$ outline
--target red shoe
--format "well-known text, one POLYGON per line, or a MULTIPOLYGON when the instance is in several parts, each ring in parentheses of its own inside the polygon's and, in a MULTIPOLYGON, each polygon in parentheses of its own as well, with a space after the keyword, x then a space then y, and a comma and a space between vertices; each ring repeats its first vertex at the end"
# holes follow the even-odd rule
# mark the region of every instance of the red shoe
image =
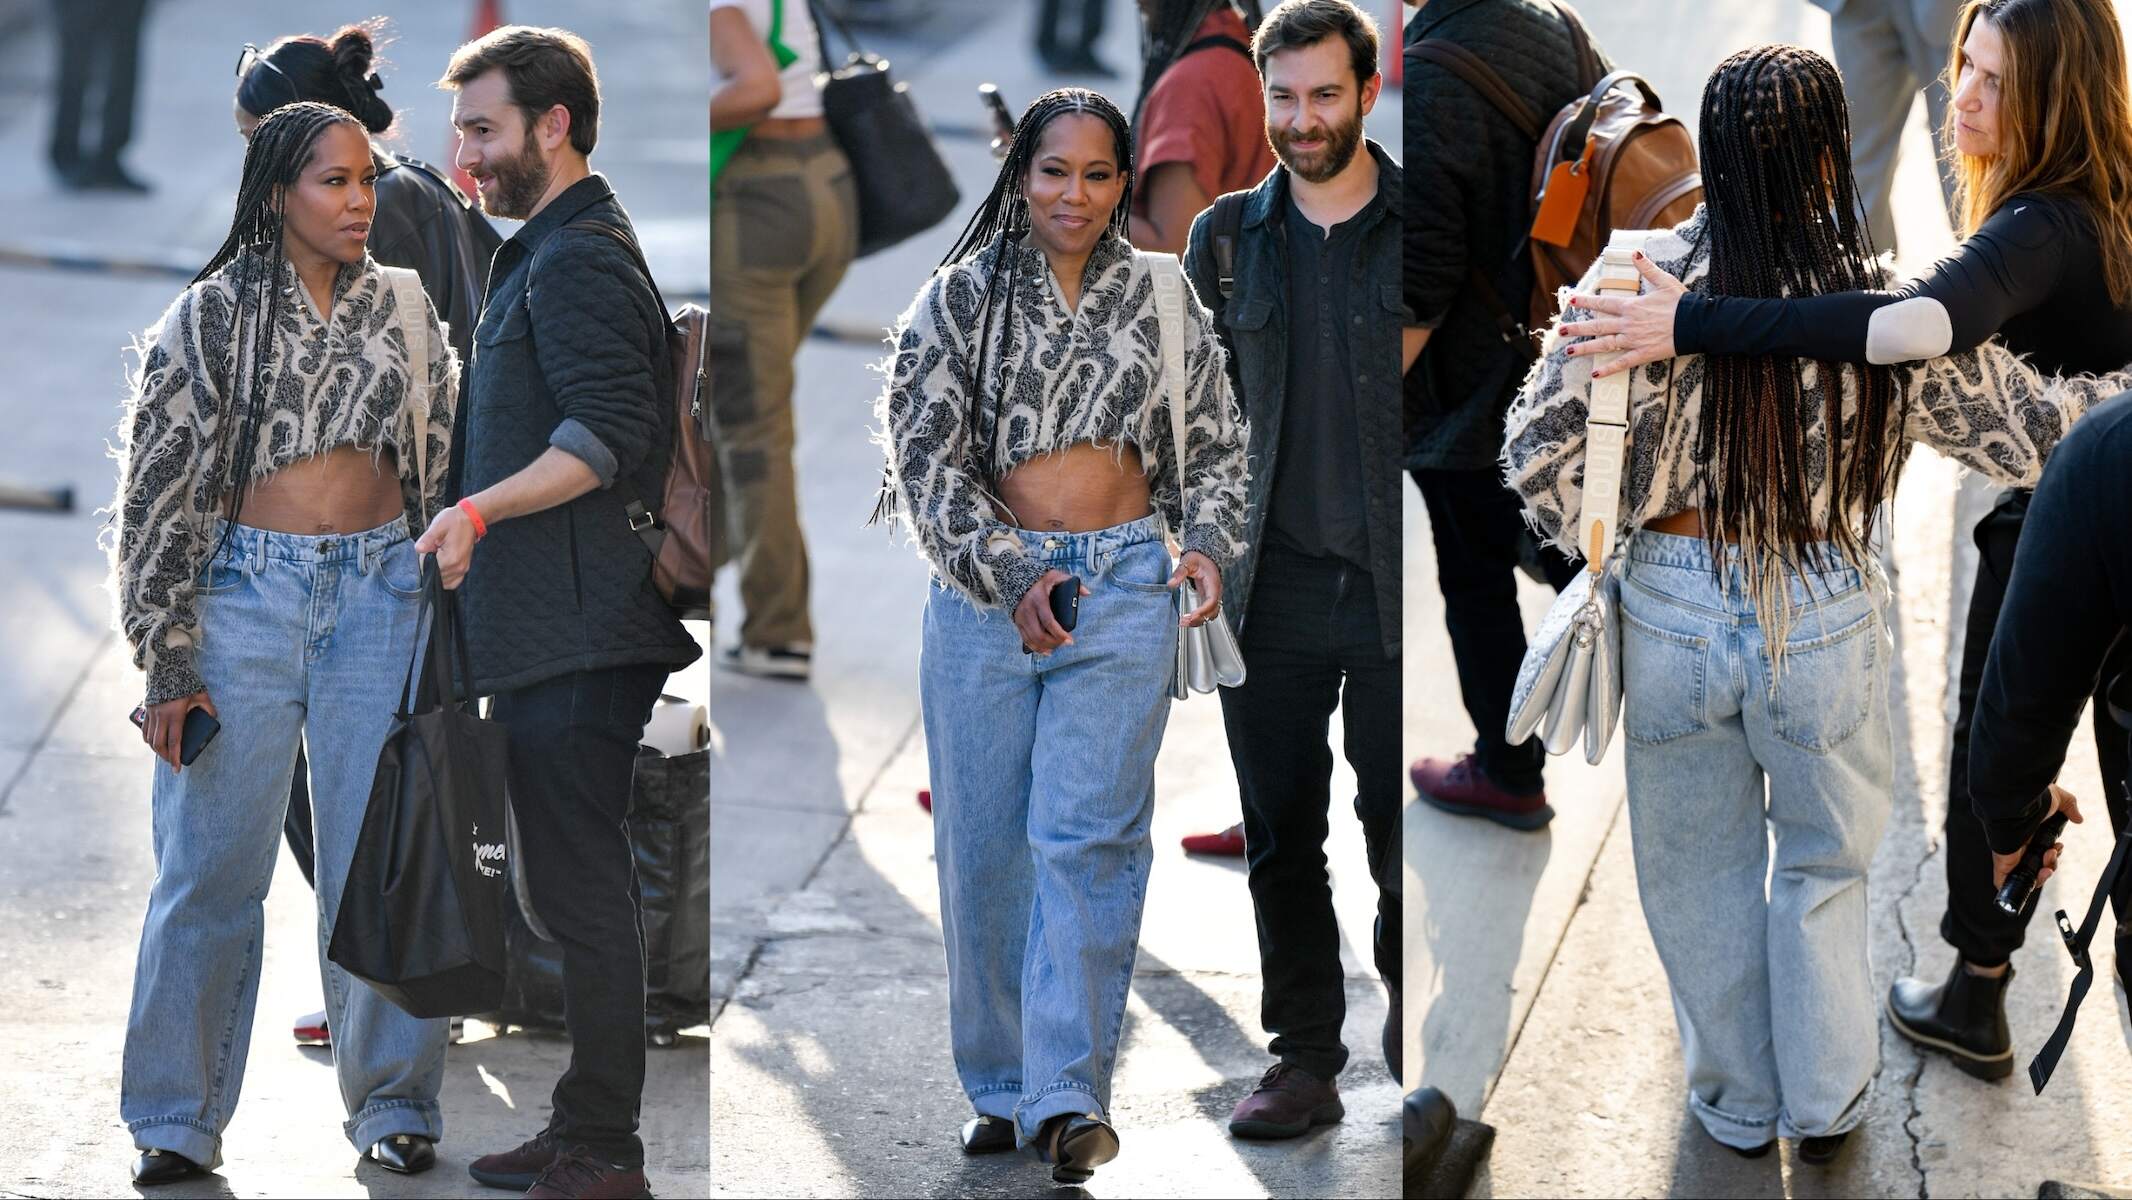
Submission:
POLYGON ((1530 831, 1544 827, 1554 815, 1543 790, 1522 796, 1504 790, 1488 779, 1471 753, 1453 762, 1425 756, 1410 766, 1410 775, 1420 799, 1432 807, 1454 815, 1480 817, 1514 829, 1530 831))
POLYGON ((293 1027, 293 1033, 296 1043, 301 1046, 329 1047, 331 1042, 326 1013, 319 1011, 298 1018, 293 1027))
POLYGON ((1218 833, 1188 835, 1180 839, 1185 852, 1210 856, 1233 857, 1245 857, 1247 850, 1243 824, 1238 823, 1218 833))
POLYGON ((932 812, 932 794, 930 789, 920 789, 917 793, 917 802, 920 808, 929 814, 932 812))

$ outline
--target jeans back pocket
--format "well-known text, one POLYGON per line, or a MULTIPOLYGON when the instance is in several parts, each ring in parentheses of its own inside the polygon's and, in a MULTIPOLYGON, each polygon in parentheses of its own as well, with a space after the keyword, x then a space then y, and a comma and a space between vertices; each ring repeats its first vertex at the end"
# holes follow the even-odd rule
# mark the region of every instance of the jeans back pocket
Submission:
POLYGON ((1631 740, 1646 744, 1662 743, 1707 729, 1704 692, 1710 641, 1706 636, 1677 632, 1636 617, 1625 602, 1617 608, 1622 634, 1623 730, 1631 740))
POLYGON ((1840 746, 1863 727, 1870 712, 1880 659, 1877 614, 1869 609, 1854 620, 1828 633, 1817 614, 1805 613, 1794 619, 1793 636, 1786 642, 1780 666, 1774 663, 1765 644, 1761 655, 1764 668, 1775 677, 1770 706, 1773 729, 1781 740, 1804 751, 1825 754, 1840 746))

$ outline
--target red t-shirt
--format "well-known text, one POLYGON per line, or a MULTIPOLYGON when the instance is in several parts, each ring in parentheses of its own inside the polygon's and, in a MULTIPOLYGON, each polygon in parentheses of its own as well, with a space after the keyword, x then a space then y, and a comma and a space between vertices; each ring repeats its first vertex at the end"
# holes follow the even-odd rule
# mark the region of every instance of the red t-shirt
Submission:
MULTIPOLYGON (((1259 76, 1250 57, 1223 46, 1204 47, 1172 63, 1159 79, 1143 106, 1134 209, 1137 214, 1146 214, 1147 192, 1140 184, 1161 163, 1190 163, 1195 180, 1210 202, 1222 194, 1255 186, 1273 169, 1277 162, 1266 136, 1264 103, 1259 76)), ((1248 46, 1251 37, 1239 13, 1225 6, 1213 12, 1194 34, 1193 41, 1224 34, 1248 46)))

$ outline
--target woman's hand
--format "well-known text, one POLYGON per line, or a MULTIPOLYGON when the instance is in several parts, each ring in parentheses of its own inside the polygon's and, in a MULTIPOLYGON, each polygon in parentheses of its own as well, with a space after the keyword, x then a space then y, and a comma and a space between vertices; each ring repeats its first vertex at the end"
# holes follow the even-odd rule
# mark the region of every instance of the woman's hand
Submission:
POLYGON ((469 568, 474 545, 478 538, 471 521, 464 511, 452 506, 439 513, 415 545, 418 554, 436 554, 443 586, 448 590, 459 587, 469 568))
MULTIPOLYGON (((2065 812, 2071 823, 2084 823, 2075 796, 2053 783, 2050 788, 2053 802, 2044 819, 2061 811, 2065 812)), ((2025 853, 2026 847, 2009 854, 1992 853, 1994 890, 2004 885, 2006 879, 2025 853)), ((2036 880, 2038 888, 2052 875, 2064 843, 2056 842, 2044 855, 2044 865, 2036 880)))
POLYGON ((186 715, 194 708, 202 708, 219 721, 219 713, 205 690, 192 695, 171 700, 147 707, 141 727, 144 743, 175 772, 182 772, 181 752, 186 715))
POLYGON ((1188 577, 1193 581, 1201 600, 1199 606, 1181 617, 1180 626, 1186 628, 1197 626, 1213 618, 1220 608, 1222 585, 1218 568, 1206 555, 1198 551, 1187 551, 1181 556, 1178 566, 1168 581, 1168 586, 1175 590, 1188 577))
POLYGON ((1594 379, 1674 356, 1673 327, 1680 298, 1687 287, 1638 251, 1634 261, 1645 282, 1644 294, 1633 297, 1614 297, 1577 293, 1570 298, 1568 305, 1601 314, 1589 320, 1559 325, 1563 337, 1574 340, 1566 353, 1577 357, 1621 351, 1619 357, 1594 368, 1594 379))
MULTIPOLYGON (((1013 621, 1026 649, 1039 654, 1048 654, 1073 641, 1072 635, 1060 626, 1052 613, 1049 598, 1054 586, 1073 578, 1064 571, 1055 568, 1046 571, 1019 601, 1013 612, 1013 621)), ((1084 597, 1093 594, 1086 585, 1081 585, 1079 594, 1084 597)))

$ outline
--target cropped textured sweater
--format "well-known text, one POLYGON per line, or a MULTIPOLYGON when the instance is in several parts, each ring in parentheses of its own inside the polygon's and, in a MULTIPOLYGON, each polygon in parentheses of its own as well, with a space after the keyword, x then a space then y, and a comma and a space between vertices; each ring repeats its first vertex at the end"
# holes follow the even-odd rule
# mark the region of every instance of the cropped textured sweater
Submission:
MULTIPOLYGON (((147 703, 154 704, 202 691, 194 655, 200 639, 196 578, 206 567, 234 445, 224 446, 236 357, 231 335, 237 303, 253 304, 246 282, 268 267, 263 254, 247 251, 214 275, 185 289, 139 346, 140 363, 123 423, 111 577, 119 626, 132 646, 134 663, 147 672, 147 703)), ((298 461, 345 446, 394 451, 411 533, 422 511, 436 512, 444 495, 456 394, 456 358, 432 308, 424 305, 431 349, 426 474, 417 481, 409 357, 391 284, 368 257, 337 272, 330 319, 324 321, 285 257, 273 265, 283 294, 264 369, 271 379, 250 475, 255 481, 298 461)), ((244 337, 250 343, 263 316, 247 311, 244 337)))
POLYGON ((926 283, 893 332, 896 348, 876 413, 889 473, 913 537, 941 577, 976 603, 1013 609, 1044 571, 1024 551, 1008 513, 987 491, 984 477, 999 478, 1024 462, 1084 441, 1136 446, 1149 479, 1152 500, 1183 549, 1200 551, 1224 571, 1244 551, 1245 425, 1209 315, 1187 289, 1184 382, 1186 449, 1181 467, 1175 456, 1153 280, 1122 239, 1107 235, 1087 261, 1079 308, 1069 311, 1040 249, 998 241, 969 260, 941 269, 926 283), (992 272, 1014 266, 1012 321, 1002 330, 997 295, 984 367, 989 402, 970 420, 978 315, 992 272))

